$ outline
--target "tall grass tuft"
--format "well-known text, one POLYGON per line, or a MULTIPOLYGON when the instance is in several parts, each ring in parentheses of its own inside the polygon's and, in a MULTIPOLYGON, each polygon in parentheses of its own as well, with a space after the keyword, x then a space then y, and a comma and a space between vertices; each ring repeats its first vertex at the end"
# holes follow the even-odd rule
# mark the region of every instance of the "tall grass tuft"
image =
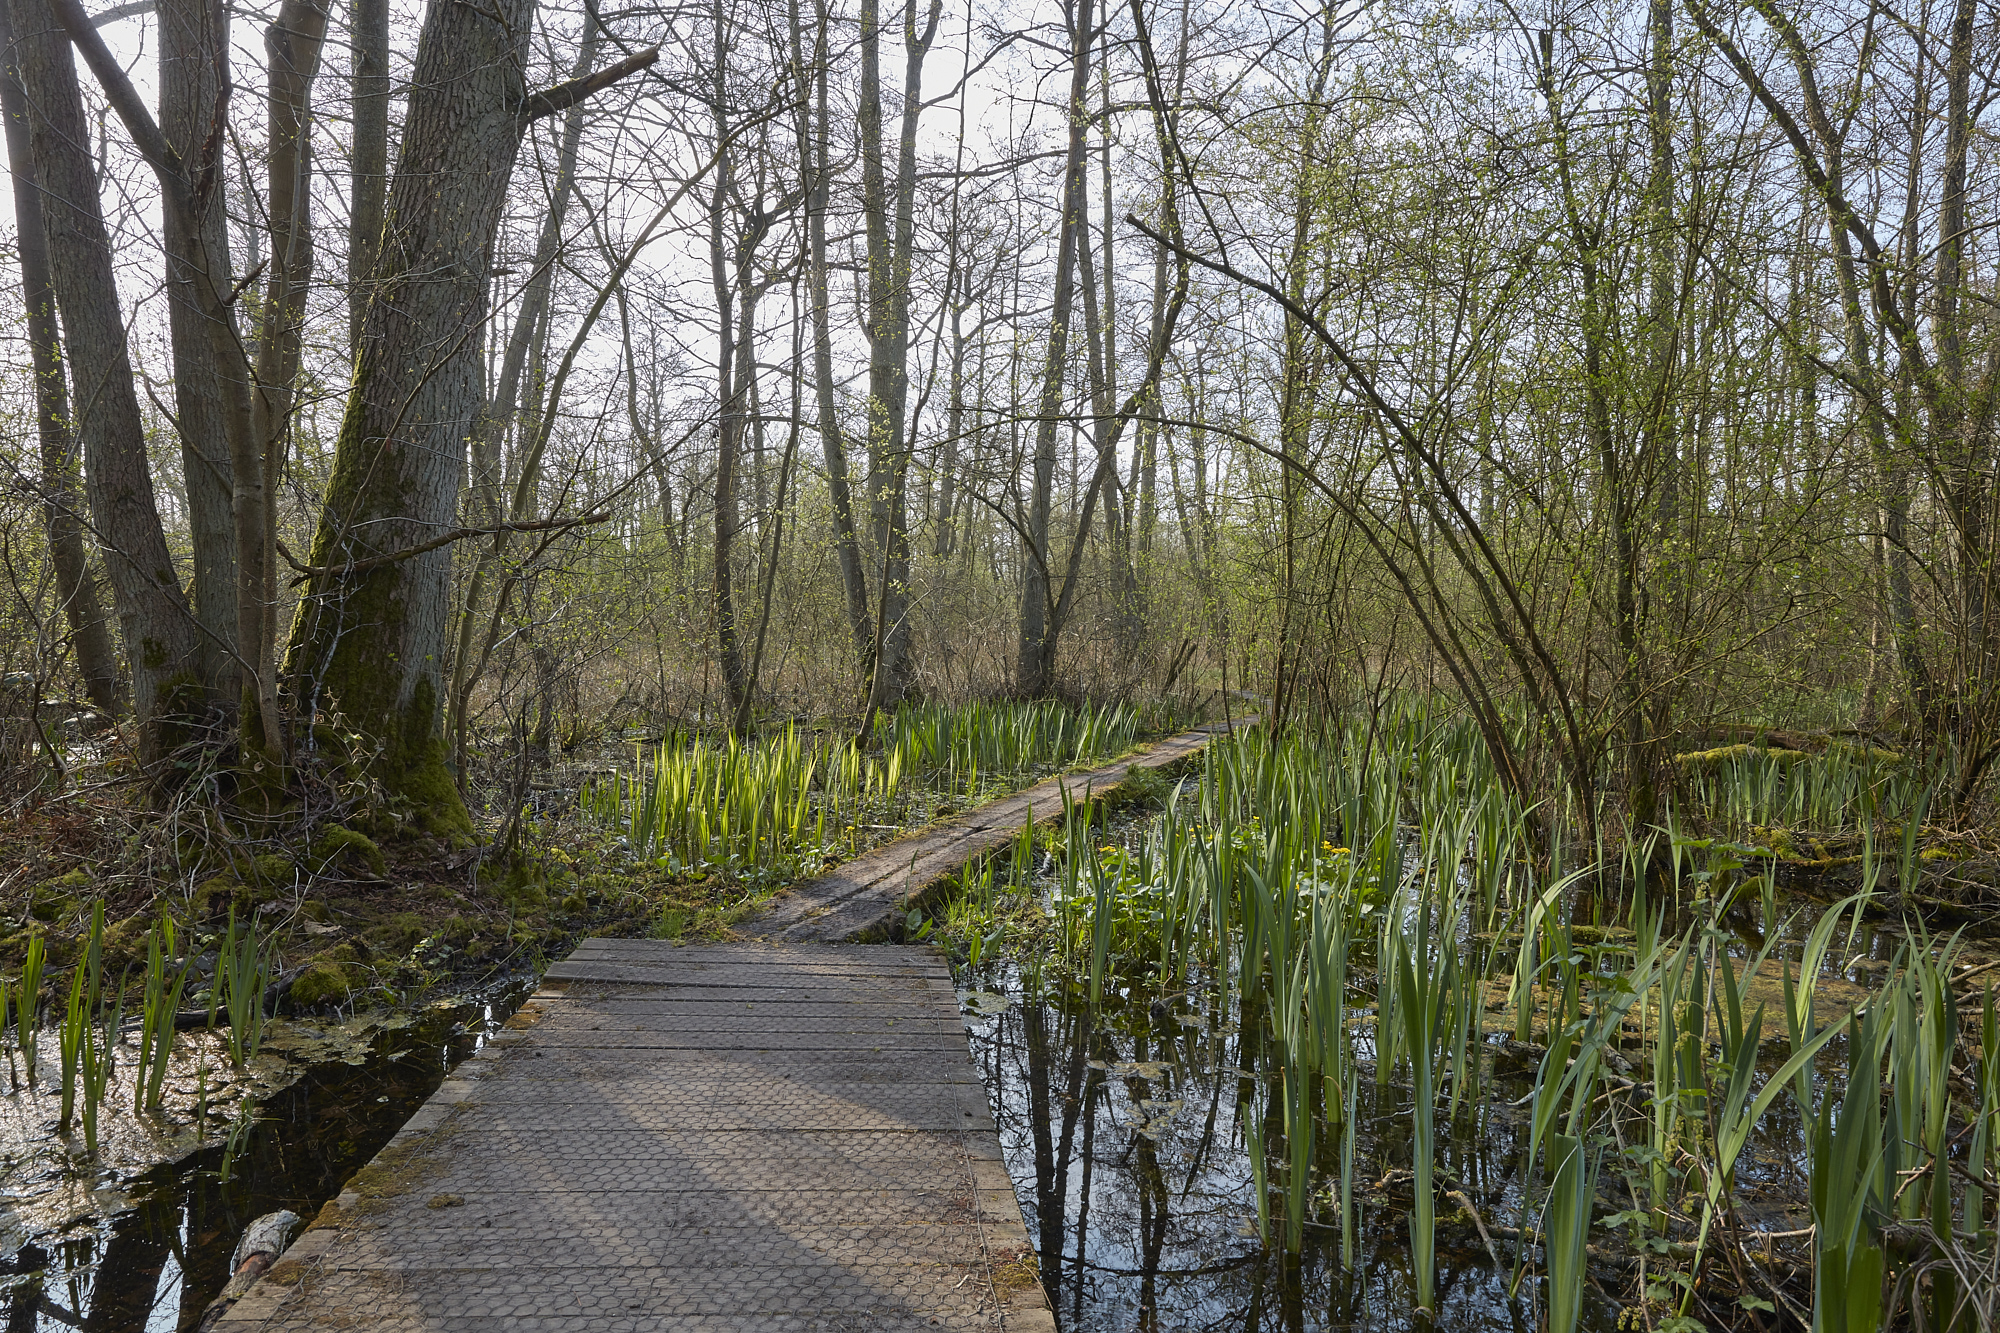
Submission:
POLYGON ((26 947, 22 967, 12 992, 13 1000, 14 1041, 19 1050, 27 1087, 34 1088, 38 1082, 39 1022, 40 991, 45 962, 46 941, 38 934, 30 937, 26 947))
POLYGON ((269 983, 271 962, 269 949, 258 943, 254 919, 240 929, 232 909, 224 936, 218 946, 214 996, 219 996, 229 1021, 226 1043, 232 1067, 241 1070, 261 1048, 264 1026, 264 993, 269 983))
POLYGON ((140 1040, 134 1094, 135 1109, 141 1113, 160 1110, 176 1029, 175 1020, 192 966, 192 958, 183 961, 178 970, 172 967, 177 935, 171 918, 163 915, 148 937, 140 1030, 140 1040))

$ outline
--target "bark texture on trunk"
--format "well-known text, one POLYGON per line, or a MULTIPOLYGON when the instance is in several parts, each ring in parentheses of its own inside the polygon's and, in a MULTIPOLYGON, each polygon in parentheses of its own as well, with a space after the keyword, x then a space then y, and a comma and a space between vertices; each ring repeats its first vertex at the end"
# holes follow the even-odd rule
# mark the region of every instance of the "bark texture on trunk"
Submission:
MULTIPOLYGON (((810 106, 804 96, 799 97, 798 124, 800 156, 806 176, 806 215, 808 239, 808 283, 812 327, 815 406, 835 527, 836 547, 850 631, 854 641, 857 664, 864 673, 872 669, 872 637, 867 582, 853 510, 846 448, 835 407, 826 222, 832 176, 828 87, 828 15, 825 0, 818 0, 810 79, 813 95, 810 106)), ((793 62, 801 90, 808 85, 798 0, 792 0, 789 12, 793 62)))
POLYGON ((350 211, 348 257, 349 343, 351 356, 357 355, 372 290, 369 284, 380 248, 387 189, 390 87, 388 71, 388 0, 356 0, 352 12, 352 56, 351 99, 353 130, 350 176, 350 211))
POLYGON ((314 256, 310 211, 310 94, 319 65, 328 18, 323 0, 285 0, 265 35, 268 76, 268 216, 270 259, 256 347, 255 392, 250 403, 252 443, 261 485, 253 501, 242 506, 238 520, 256 524, 255 540, 238 545, 256 556, 256 568, 240 570, 247 606, 256 624, 241 649, 254 674, 261 725, 254 732, 273 753, 283 753, 287 745, 276 715, 279 708, 274 658, 277 633, 276 498, 290 431, 301 358, 301 330, 314 256))
POLYGON ((868 429, 870 522, 880 564, 868 713, 897 704, 910 688, 909 634, 910 563, 907 492, 910 452, 906 434, 908 390, 909 294, 914 234, 915 146, 921 103, 921 66, 939 28, 942 0, 932 0, 920 28, 914 3, 904 12, 905 68, 896 175, 892 186, 885 173, 880 55, 881 26, 878 0, 864 0, 860 10, 862 70, 859 116, 867 258, 867 333, 870 347, 868 429))
POLYGON ((12 27, 6 4, 0 6, 0 102, 12 180, 23 293, 35 390, 42 503, 54 577, 88 699, 102 713, 114 717, 126 708, 125 691, 114 645, 87 551, 82 480, 71 426, 39 180, 33 166, 26 99, 14 67, 12 27))
POLYGON ((12 0, 19 73, 30 110, 30 153, 42 185, 43 219, 52 279, 71 375, 75 433, 83 455, 92 520, 104 549, 128 660, 142 763, 153 765, 195 735, 193 729, 209 719, 202 686, 200 637, 166 543, 158 512, 94 167, 87 148, 90 138, 71 49, 46 0, 12 0))
POLYGON ((1062 403, 1080 226, 1086 202, 1085 162, 1092 17, 1091 0, 1078 0, 1070 19, 1072 46, 1072 79, 1068 104, 1070 122, 1052 311, 1031 465, 1032 479, 1025 529, 1025 576, 1017 655, 1016 691, 1026 698, 1046 695, 1054 686, 1053 580, 1051 575, 1050 524, 1056 456, 1056 434, 1062 403))
POLYGON ((410 802, 420 823, 438 832, 465 832, 470 821, 452 779, 439 726, 450 601, 450 548, 398 557, 454 523, 464 468, 464 447, 484 399, 481 345, 496 232, 526 121, 525 69, 533 0, 503 0, 481 7, 434 2, 420 36, 408 112, 352 385, 310 563, 286 663, 298 705, 307 717, 335 709, 384 747, 376 768, 387 789, 410 802))
MULTIPOLYGON (((229 653, 238 647, 238 554, 232 507, 235 482, 225 422, 223 374, 242 369, 218 364, 208 322, 195 286, 205 276, 216 290, 228 292, 233 282, 219 187, 191 220, 168 200, 163 207, 162 228, 177 434, 180 442, 193 562, 193 603, 204 632, 201 648, 204 682, 224 711, 235 708, 236 665, 229 653)), ((184 163, 193 163, 217 149, 209 140, 221 114, 222 60, 229 39, 227 11, 213 0, 161 0, 159 6, 159 129, 184 163)))

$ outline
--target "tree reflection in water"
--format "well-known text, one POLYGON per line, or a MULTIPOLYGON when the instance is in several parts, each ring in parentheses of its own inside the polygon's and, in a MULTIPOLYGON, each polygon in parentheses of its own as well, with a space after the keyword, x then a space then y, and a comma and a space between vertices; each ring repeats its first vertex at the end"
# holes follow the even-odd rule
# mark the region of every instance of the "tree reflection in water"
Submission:
MULTIPOLYGON (((1355 1272, 1341 1265, 1337 1208, 1322 1184, 1312 1201, 1305 1243, 1297 1256, 1259 1243, 1252 1171, 1244 1146, 1242 1108, 1259 1098, 1271 1127, 1282 1124, 1260 1045, 1260 1014, 1221 1015, 1197 1000, 1154 1005, 1152 995, 1106 996, 1093 1022, 1087 1001, 1052 990, 1043 1000, 1018 1003, 999 1015, 968 1016, 973 1050, 995 1110, 1006 1160, 1041 1262, 1043 1282, 1065 1333, 1203 1331, 1242 1333, 1345 1329, 1394 1330, 1425 1327, 1415 1316, 1404 1213, 1394 1197, 1356 1192, 1360 1231, 1355 1272)), ((1475 1235, 1440 1232, 1437 1328, 1525 1333, 1539 1325, 1538 1284, 1527 1280, 1518 1299, 1508 1299, 1509 1270, 1496 1269, 1475 1235)), ((1486 1217, 1516 1222, 1520 1137, 1504 1107, 1462 1108, 1456 1131, 1441 1154, 1440 1171, 1479 1199, 1486 1217)), ((1377 1180, 1408 1157, 1408 1091, 1363 1075, 1355 1180, 1377 1180)), ((1317 1134, 1315 1182, 1337 1180, 1338 1134, 1317 1134)), ((1004 970, 981 976, 979 987, 1021 996, 1019 974, 1004 970)), ((1282 1143, 1271 1143, 1273 1186, 1285 1155, 1282 1143)))

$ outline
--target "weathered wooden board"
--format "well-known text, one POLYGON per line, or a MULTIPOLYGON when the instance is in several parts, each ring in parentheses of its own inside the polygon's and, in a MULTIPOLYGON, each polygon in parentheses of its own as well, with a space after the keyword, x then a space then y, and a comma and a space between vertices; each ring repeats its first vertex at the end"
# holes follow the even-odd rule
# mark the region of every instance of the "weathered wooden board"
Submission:
MULTIPOLYGON (((1095 769, 1055 777, 952 818, 948 818, 859 857, 818 878, 801 883, 779 898, 767 914, 742 926, 744 932, 784 942, 880 940, 892 937, 903 916, 950 876, 974 859, 1005 849, 1030 818, 1039 823, 1062 816, 1065 794, 1072 802, 1110 795, 1132 770, 1159 770, 1190 759, 1230 726, 1219 722, 1164 740, 1138 755, 1095 769)), ((1240 728, 1256 720, 1247 717, 1234 723, 1240 728)))

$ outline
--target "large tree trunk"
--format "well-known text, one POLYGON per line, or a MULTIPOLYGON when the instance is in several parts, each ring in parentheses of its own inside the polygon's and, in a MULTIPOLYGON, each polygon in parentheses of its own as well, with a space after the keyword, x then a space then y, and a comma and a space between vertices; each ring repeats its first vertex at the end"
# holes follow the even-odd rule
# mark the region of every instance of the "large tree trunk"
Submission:
POLYGON ((942 0, 933 0, 920 30, 915 3, 905 11, 905 79, 893 199, 883 160, 883 114, 880 66, 879 0, 863 0, 860 12, 862 75, 859 115, 868 270, 867 332, 870 346, 868 429, 870 522, 881 563, 868 714, 901 701, 910 686, 909 635, 910 558, 906 491, 910 458, 906 436, 911 255, 914 234, 915 146, 919 119, 922 63, 940 24, 942 0))
MULTIPOLYGON (((301 327, 314 256, 310 214, 310 96, 324 41, 327 19, 323 0, 286 0, 266 33, 269 92, 268 121, 268 217, 271 257, 257 344, 256 380, 259 391, 252 399, 252 429, 263 479, 257 512, 259 567, 240 573, 259 613, 255 635, 241 647, 257 681, 259 714, 277 710, 275 663, 277 581, 275 559, 277 490, 291 424, 301 360, 301 327)), ((280 729, 267 723, 260 732, 283 749, 280 729)))
POLYGON ((42 185, 50 267, 71 372, 76 434, 83 454, 92 519, 106 556, 128 661, 142 764, 153 765, 197 734, 194 729, 210 719, 202 684, 199 632, 179 582, 159 518, 106 230, 88 146, 90 137, 70 48, 45 0, 12 0, 19 72, 30 109, 30 153, 42 185))
MULTIPOLYGON (((872 636, 867 585, 851 498, 848 461, 835 407, 829 300, 826 217, 830 206, 831 165, 827 37, 830 21, 824 0, 818 0, 811 71, 812 103, 801 95, 798 102, 800 159, 806 176, 806 217, 808 237, 808 285, 811 309, 815 403, 835 527, 836 550, 848 619, 859 666, 865 672, 872 670, 872 636)), ((789 12, 793 61, 799 89, 807 84, 798 0, 792 0, 789 12)))
MULTIPOLYGON (((269 565, 265 449, 254 433, 250 366, 237 328, 218 198, 220 100, 214 105, 207 134, 191 155, 154 121, 125 71, 77 0, 53 0, 52 9, 95 73, 107 97, 157 178, 163 196, 171 283, 193 309, 175 342, 176 376, 197 389, 206 430, 220 428, 230 472, 229 528, 236 579, 229 591, 235 609, 233 643, 210 630, 209 642, 222 644, 238 671, 229 675, 250 719, 261 723, 245 744, 275 754, 283 749, 267 635, 269 598, 263 589, 269 565)), ((178 35, 162 44, 178 54, 163 72, 170 93, 178 80, 191 102, 198 103, 212 81, 219 99, 227 90, 225 25, 219 5, 206 11, 193 2, 166 17, 166 26, 178 35)), ((192 115, 176 95, 163 96, 170 118, 192 115)), ((206 434, 194 437, 205 452, 214 448, 206 434)), ((215 589, 199 590, 197 595, 215 601, 215 589)))
MULTIPOLYGON (((231 653, 249 648, 238 643, 238 550, 232 508, 235 480, 227 431, 222 374, 243 375, 240 354, 233 365, 219 364, 197 284, 204 280, 225 293, 233 284, 220 185, 191 220, 169 200, 164 202, 161 237, 165 256, 168 322, 174 369, 175 425, 181 448, 192 560, 194 609, 204 632, 201 649, 204 682, 225 712, 235 710, 237 669, 231 653)), ((209 136, 218 114, 229 35, 227 11, 213 0, 161 0, 159 5, 159 130, 185 163, 217 151, 209 136)))
POLYGON ((419 42, 410 102, 355 372, 286 663, 298 706, 307 718, 336 710, 383 747, 376 772, 391 793, 409 801, 420 824, 435 831, 466 832, 470 820, 450 774, 438 723, 450 603, 450 548, 409 552, 453 524, 462 479, 465 442, 483 402, 482 341, 494 242, 528 112, 524 75, 534 0, 504 0, 478 7, 436 1, 429 8, 419 42))
POLYGON ((78 666, 90 701, 102 714, 115 717, 126 705, 116 653, 87 552, 82 482, 70 420, 38 176, 32 162, 27 103, 14 68, 12 28, 7 6, 0 3, 0 115, 4 115, 37 415, 42 505, 56 587, 74 643, 78 666))

